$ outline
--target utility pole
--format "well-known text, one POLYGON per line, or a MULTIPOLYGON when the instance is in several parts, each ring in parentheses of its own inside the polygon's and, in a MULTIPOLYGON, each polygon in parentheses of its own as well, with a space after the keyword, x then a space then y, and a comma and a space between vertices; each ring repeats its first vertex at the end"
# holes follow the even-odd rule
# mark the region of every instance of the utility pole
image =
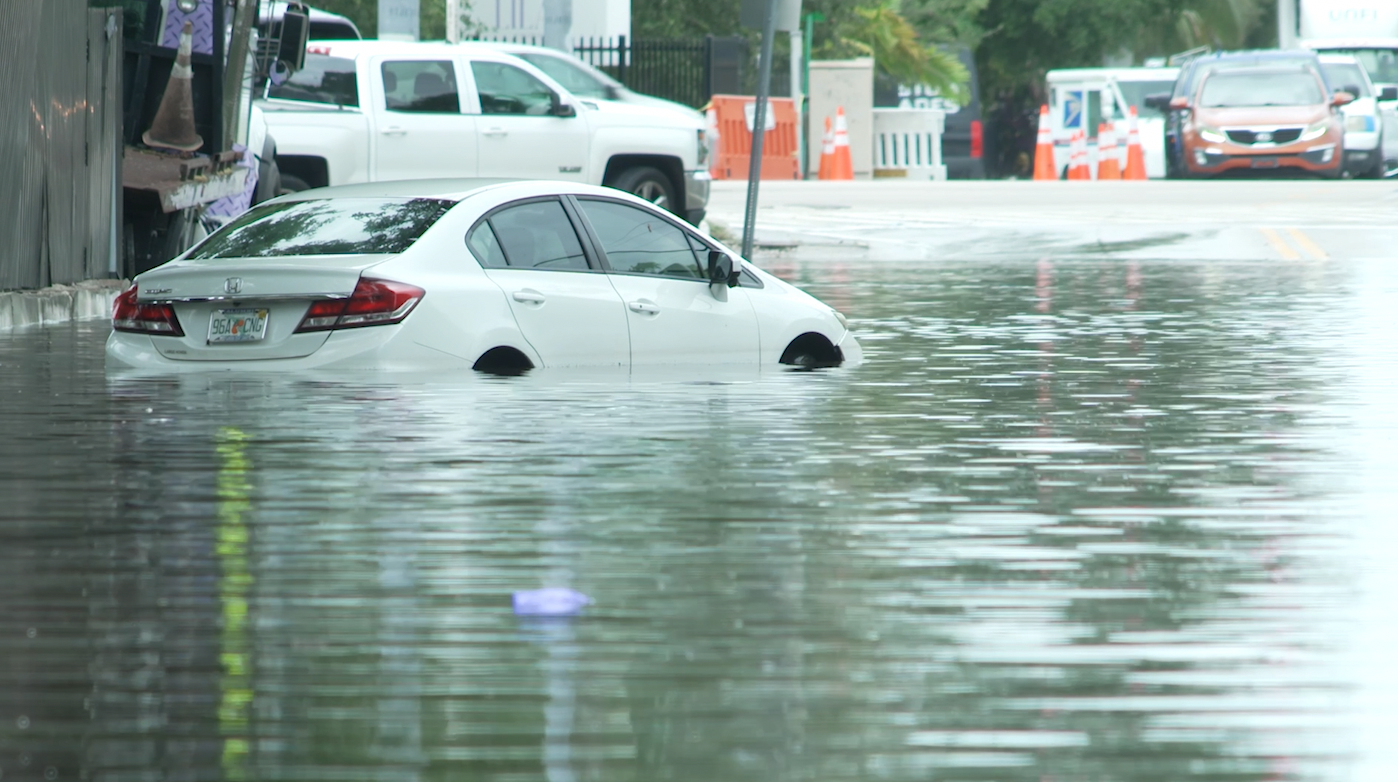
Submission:
POLYGON ((460 40, 460 0, 446 0, 446 40, 451 43, 458 43, 460 40))
POLYGON ((242 105, 243 85, 247 70, 249 47, 252 28, 256 22, 258 0, 233 0, 234 10, 226 62, 224 66, 223 103, 223 146, 230 147, 237 140, 240 121, 246 107, 242 105))
POLYGON ((1277 0, 1278 42, 1278 48, 1285 49, 1295 48, 1297 44, 1297 28, 1298 24, 1297 11, 1297 0, 1277 0))
POLYGON ((757 206, 758 188, 760 179, 770 83, 772 51, 775 33, 778 0, 766 0, 765 14, 759 60, 758 86, 755 105, 743 236, 742 243, 742 256, 749 259, 752 254, 757 206))

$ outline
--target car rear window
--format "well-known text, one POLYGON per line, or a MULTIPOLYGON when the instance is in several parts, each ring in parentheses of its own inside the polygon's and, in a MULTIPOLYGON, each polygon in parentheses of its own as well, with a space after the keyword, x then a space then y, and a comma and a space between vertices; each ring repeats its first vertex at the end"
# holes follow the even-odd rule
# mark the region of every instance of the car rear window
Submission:
POLYGON ((359 107, 355 62, 351 59, 307 53, 304 67, 279 84, 270 85, 267 95, 272 98, 331 104, 348 107, 359 107))
POLYGON ((441 199, 336 198, 268 204, 254 208, 212 235, 192 251, 188 257, 195 260, 342 254, 390 254, 404 252, 455 203, 441 199))
POLYGON ((1199 102, 1202 107, 1246 107, 1314 105, 1325 101, 1317 76, 1308 72, 1265 72, 1261 73, 1227 72, 1217 72, 1210 75, 1203 85, 1199 102))

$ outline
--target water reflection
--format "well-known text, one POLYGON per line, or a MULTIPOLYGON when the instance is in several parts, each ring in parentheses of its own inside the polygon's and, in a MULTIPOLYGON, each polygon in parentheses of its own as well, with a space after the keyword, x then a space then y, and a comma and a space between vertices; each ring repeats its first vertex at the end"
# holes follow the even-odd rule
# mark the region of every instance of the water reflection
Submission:
POLYGON ((856 370, 813 373, 534 373, 514 379, 475 376, 106 378, 101 369, 101 323, 21 331, 0 338, 0 422, 9 436, 0 454, 0 595, 0 772, 8 779, 756 780, 1310 780, 1381 777, 1390 764, 1392 583, 1386 566, 1395 420, 1384 395, 1398 372, 1381 334, 1398 277, 1388 268, 1044 261, 1009 265, 789 264, 778 270, 856 317, 870 361, 856 370), (595 599, 575 620, 524 620, 509 610, 513 590, 569 586, 595 599))

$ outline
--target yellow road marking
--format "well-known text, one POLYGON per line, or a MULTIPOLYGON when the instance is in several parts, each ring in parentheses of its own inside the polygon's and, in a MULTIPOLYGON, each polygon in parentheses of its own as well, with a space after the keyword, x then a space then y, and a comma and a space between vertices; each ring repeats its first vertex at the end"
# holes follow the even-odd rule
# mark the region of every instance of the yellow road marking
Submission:
POLYGON ((1274 229, 1268 228, 1259 228, 1260 231, 1278 254, 1287 260, 1301 260, 1300 254, 1285 242, 1279 234, 1274 229))
POLYGON ((1326 252, 1313 241, 1303 232, 1299 229, 1295 228, 1288 228, 1288 232, 1299 247, 1304 251, 1310 255, 1316 260, 1327 260, 1328 256, 1326 252))

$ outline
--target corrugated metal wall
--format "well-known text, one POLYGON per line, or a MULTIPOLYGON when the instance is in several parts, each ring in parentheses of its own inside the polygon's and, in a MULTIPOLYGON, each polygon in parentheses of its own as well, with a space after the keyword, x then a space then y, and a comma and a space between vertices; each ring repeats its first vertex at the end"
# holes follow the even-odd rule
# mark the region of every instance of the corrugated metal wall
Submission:
POLYGON ((120 149, 122 43, 119 10, 89 8, 86 0, 5 0, 0 3, 0 184, 0 290, 31 288, 107 277, 114 251, 114 199, 119 199, 117 160, 120 149))

